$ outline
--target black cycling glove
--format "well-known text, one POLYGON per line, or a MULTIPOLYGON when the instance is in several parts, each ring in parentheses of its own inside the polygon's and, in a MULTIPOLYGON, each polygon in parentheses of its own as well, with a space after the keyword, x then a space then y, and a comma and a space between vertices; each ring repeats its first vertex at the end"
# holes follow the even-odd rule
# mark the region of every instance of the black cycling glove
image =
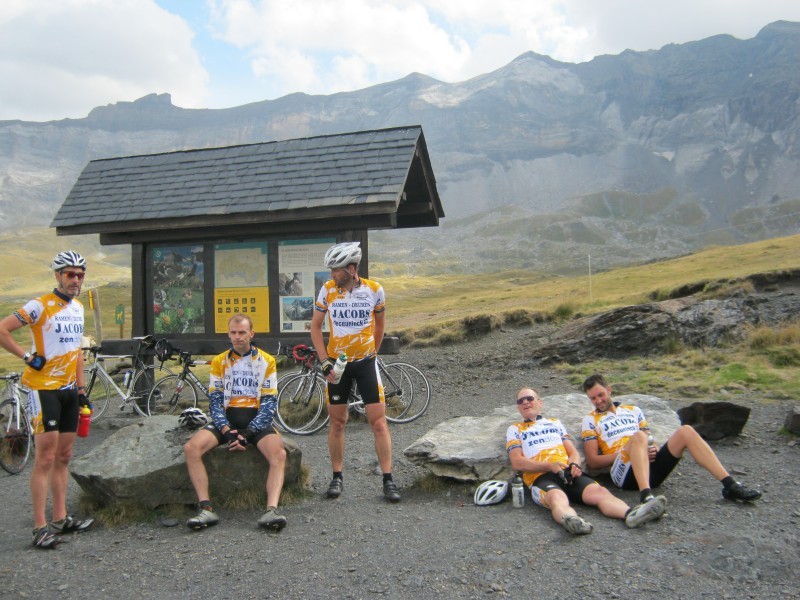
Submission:
POLYGON ((45 366, 46 362, 45 357, 41 356, 34 352, 31 357, 30 360, 27 364, 32 368, 39 371, 45 366))
POLYGON ((93 410, 93 406, 89 399, 85 393, 79 393, 78 398, 79 407, 87 407, 91 410, 93 410))
POLYGON ((331 372, 336 362, 329 357, 322 362, 321 367, 321 371, 325 377, 331 372))

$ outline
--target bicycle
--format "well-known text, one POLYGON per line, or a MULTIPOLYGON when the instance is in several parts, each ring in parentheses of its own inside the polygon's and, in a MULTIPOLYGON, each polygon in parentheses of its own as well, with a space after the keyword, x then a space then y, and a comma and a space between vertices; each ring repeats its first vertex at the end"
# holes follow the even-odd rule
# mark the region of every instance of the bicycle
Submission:
POLYGON ((18 474, 23 470, 27 462, 34 443, 32 429, 26 408, 21 398, 27 396, 27 392, 20 382, 21 375, 17 373, 11 373, 0 377, 5 382, 6 392, 11 395, 0 403, 0 433, 2 437, 0 441, 0 466, 10 474, 18 474))
MULTIPOLYGON (((326 380, 321 372, 316 350, 304 345, 296 345, 293 350, 293 356, 301 366, 301 372, 287 379, 278 393, 276 420, 283 429, 297 435, 311 435, 326 426, 329 421, 326 399, 326 380)), ((390 423, 408 423, 422 416, 426 411, 430 400, 431 390, 428 380, 418 368, 407 363, 386 363, 379 357, 377 362, 384 390, 386 417, 390 423)), ((354 384, 348 402, 349 409, 365 415, 364 403, 354 384)))
POLYGON ((208 365, 211 361, 193 361, 191 353, 174 349, 166 339, 161 339, 156 344, 155 350, 156 355, 162 363, 177 353, 181 372, 174 374, 168 375, 158 380, 151 390, 147 400, 147 408, 150 415, 169 415, 174 413, 177 408, 181 412, 188 408, 197 407, 197 391, 199 390, 208 398, 208 389, 191 370, 192 366, 208 365))
POLYGON ((139 344, 135 355, 100 355, 101 346, 94 346, 85 349, 93 359, 92 364, 84 369, 84 378, 85 392, 93 406, 92 421, 96 421, 104 415, 110 401, 112 388, 121 400, 120 411, 130 405, 140 416, 148 417, 147 400, 156 382, 168 374, 172 374, 172 370, 162 365, 146 365, 144 359, 147 350, 153 347, 155 343, 151 335, 141 337, 135 337, 139 344), (118 386, 104 366, 105 360, 133 358, 132 370, 127 371, 124 376, 122 388, 118 386))

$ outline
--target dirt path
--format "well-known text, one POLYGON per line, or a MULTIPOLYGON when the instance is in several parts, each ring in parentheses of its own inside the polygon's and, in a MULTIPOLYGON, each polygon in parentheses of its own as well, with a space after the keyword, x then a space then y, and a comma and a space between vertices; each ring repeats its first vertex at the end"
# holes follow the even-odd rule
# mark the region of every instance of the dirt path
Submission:
MULTIPOLYGON (((382 500, 371 435, 365 423, 348 424, 344 495, 333 501, 322 498, 329 476, 325 433, 297 440, 311 469, 312 498, 284 509, 290 524, 281 534, 266 534, 254 526, 259 513, 221 511, 222 523, 210 530, 194 533, 182 526, 166 528, 155 521, 114 528, 103 527, 73 538, 53 552, 36 551, 29 545, 31 523, 26 476, 0 476, 0 536, 0 589, 4 598, 108 596, 122 600, 141 598, 420 598, 474 598, 493 592, 510 597, 655 598, 797 598, 798 549, 800 448, 776 433, 791 404, 762 404, 754 400, 745 435, 713 444, 725 466, 764 491, 764 498, 754 506, 735 505, 721 499, 720 486, 687 457, 661 490, 669 498, 669 516, 640 530, 630 530, 586 507, 577 510, 595 525, 593 535, 572 539, 537 506, 514 509, 509 502, 486 508, 473 507, 470 494, 459 486, 445 486, 433 492, 405 488, 402 502, 393 506, 382 500)), ((484 415, 510 402, 519 386, 534 384, 545 395, 576 391, 554 372, 529 368, 519 358, 536 331, 527 329, 495 332, 475 342, 445 348, 403 351, 402 357, 426 371, 435 390, 430 411, 417 422, 392 427, 397 483, 407 487, 424 472, 404 459, 401 451, 436 423, 459 415, 484 415)), ((98 429, 89 442, 79 443, 76 452, 83 453, 103 437, 98 429)), ((636 494, 620 493, 631 504, 636 494)), ((71 482, 72 505, 78 488, 71 482)))

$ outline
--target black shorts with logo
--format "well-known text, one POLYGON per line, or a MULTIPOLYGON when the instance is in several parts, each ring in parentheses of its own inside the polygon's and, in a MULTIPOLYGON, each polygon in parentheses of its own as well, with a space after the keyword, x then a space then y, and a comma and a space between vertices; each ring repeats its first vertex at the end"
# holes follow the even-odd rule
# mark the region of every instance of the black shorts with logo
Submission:
POLYGON ((29 395, 29 411, 31 415, 34 428, 34 434, 56 431, 63 433, 73 433, 77 431, 79 415, 78 394, 76 388, 70 389, 48 390, 30 390, 29 395))

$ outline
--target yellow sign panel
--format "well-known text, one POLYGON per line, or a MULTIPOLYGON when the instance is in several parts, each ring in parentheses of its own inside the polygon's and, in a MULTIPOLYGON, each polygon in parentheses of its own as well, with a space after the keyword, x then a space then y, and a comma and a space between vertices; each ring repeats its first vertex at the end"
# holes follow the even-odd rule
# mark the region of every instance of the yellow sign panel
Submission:
POLYGON ((253 322, 255 333, 269 333, 269 287, 258 287, 226 288, 216 288, 214 292, 215 333, 228 333, 228 321, 230 317, 237 313, 249 316, 253 322))

